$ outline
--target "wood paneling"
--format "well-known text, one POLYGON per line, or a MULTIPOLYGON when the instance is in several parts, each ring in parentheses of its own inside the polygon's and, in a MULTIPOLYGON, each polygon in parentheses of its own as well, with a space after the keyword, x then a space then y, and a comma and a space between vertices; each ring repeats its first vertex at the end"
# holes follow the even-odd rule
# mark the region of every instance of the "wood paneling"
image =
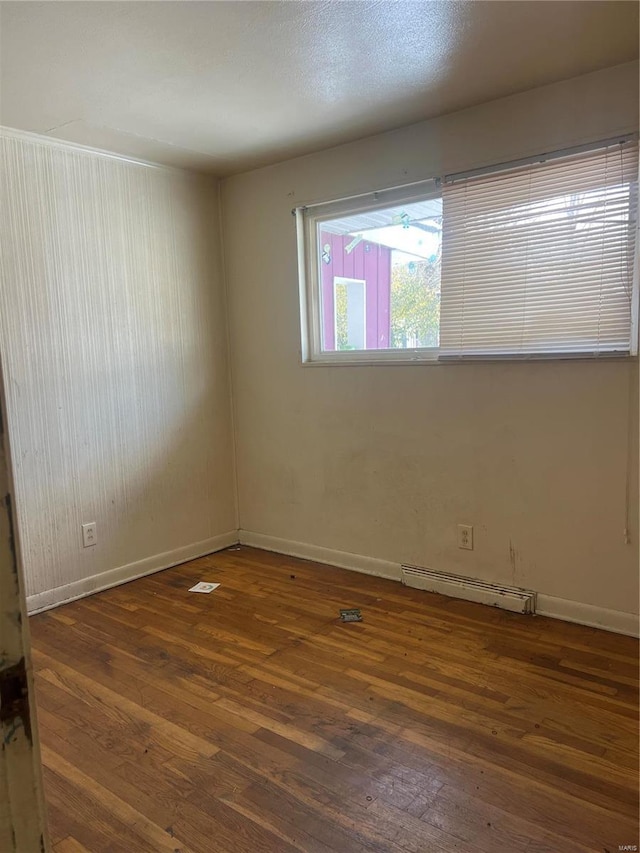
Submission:
POLYGON ((394 583, 240 546, 34 617, 31 621, 47 794, 55 853, 130 851, 271 851, 428 853, 600 853, 638 842, 637 640, 538 617, 527 617, 405 588, 394 583), (222 582, 212 595, 188 594, 188 587, 200 579, 222 582), (341 624, 339 607, 362 607, 364 622, 341 624))
POLYGON ((0 132, 0 346, 4 364, 20 532, 22 536, 27 596, 32 596, 199 543, 237 528, 233 496, 234 482, 223 293, 219 271, 216 182, 203 177, 126 161, 35 136, 0 132), (82 548, 81 523, 97 522, 97 546, 82 548))

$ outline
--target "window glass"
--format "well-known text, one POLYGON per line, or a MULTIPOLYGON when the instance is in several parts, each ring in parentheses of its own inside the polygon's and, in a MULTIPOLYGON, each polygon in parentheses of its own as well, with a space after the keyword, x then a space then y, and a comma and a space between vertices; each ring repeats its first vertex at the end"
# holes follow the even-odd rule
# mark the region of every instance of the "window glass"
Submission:
POLYGON ((437 347, 439 339, 440 281, 442 235, 442 198, 430 198, 422 201, 325 220, 317 223, 317 236, 321 307, 322 347, 324 351, 341 351, 437 347))

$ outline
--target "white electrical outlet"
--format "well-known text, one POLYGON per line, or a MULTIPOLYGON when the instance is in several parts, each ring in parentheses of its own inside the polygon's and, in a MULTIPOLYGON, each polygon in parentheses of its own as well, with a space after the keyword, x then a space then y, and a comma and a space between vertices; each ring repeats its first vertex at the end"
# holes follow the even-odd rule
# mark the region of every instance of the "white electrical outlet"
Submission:
POLYGON ((462 549, 473 550, 473 525, 457 524, 457 534, 458 548, 462 549))
POLYGON ((83 546, 86 548, 97 544, 97 535, 96 522, 91 522, 82 525, 82 532, 83 546))

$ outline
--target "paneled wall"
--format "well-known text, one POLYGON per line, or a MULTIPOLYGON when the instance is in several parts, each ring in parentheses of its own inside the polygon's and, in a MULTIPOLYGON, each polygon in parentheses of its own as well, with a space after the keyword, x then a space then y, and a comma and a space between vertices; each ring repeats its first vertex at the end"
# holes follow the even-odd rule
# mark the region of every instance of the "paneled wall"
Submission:
POLYGON ((28 595, 32 609, 219 547, 235 538, 236 521, 224 296, 220 273, 217 185, 210 179, 128 161, 24 134, 5 132, 0 135, 0 214, 1 241, 0 344, 5 370, 18 509, 28 595), (81 524, 96 521, 97 545, 83 548, 81 524))

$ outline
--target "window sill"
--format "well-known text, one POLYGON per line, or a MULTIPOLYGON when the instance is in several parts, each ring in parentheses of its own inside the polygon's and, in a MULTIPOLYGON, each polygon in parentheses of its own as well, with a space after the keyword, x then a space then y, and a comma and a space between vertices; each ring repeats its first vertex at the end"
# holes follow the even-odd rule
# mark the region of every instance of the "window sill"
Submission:
POLYGON ((593 362, 615 362, 638 363, 638 355, 634 355, 618 353, 606 354, 567 353, 565 354, 544 354, 492 356, 436 357, 390 357, 350 358, 328 358, 324 357, 300 362, 302 367, 360 367, 373 366, 377 367, 404 366, 439 366, 488 363, 486 364, 541 362, 564 362, 568 361, 593 362))

